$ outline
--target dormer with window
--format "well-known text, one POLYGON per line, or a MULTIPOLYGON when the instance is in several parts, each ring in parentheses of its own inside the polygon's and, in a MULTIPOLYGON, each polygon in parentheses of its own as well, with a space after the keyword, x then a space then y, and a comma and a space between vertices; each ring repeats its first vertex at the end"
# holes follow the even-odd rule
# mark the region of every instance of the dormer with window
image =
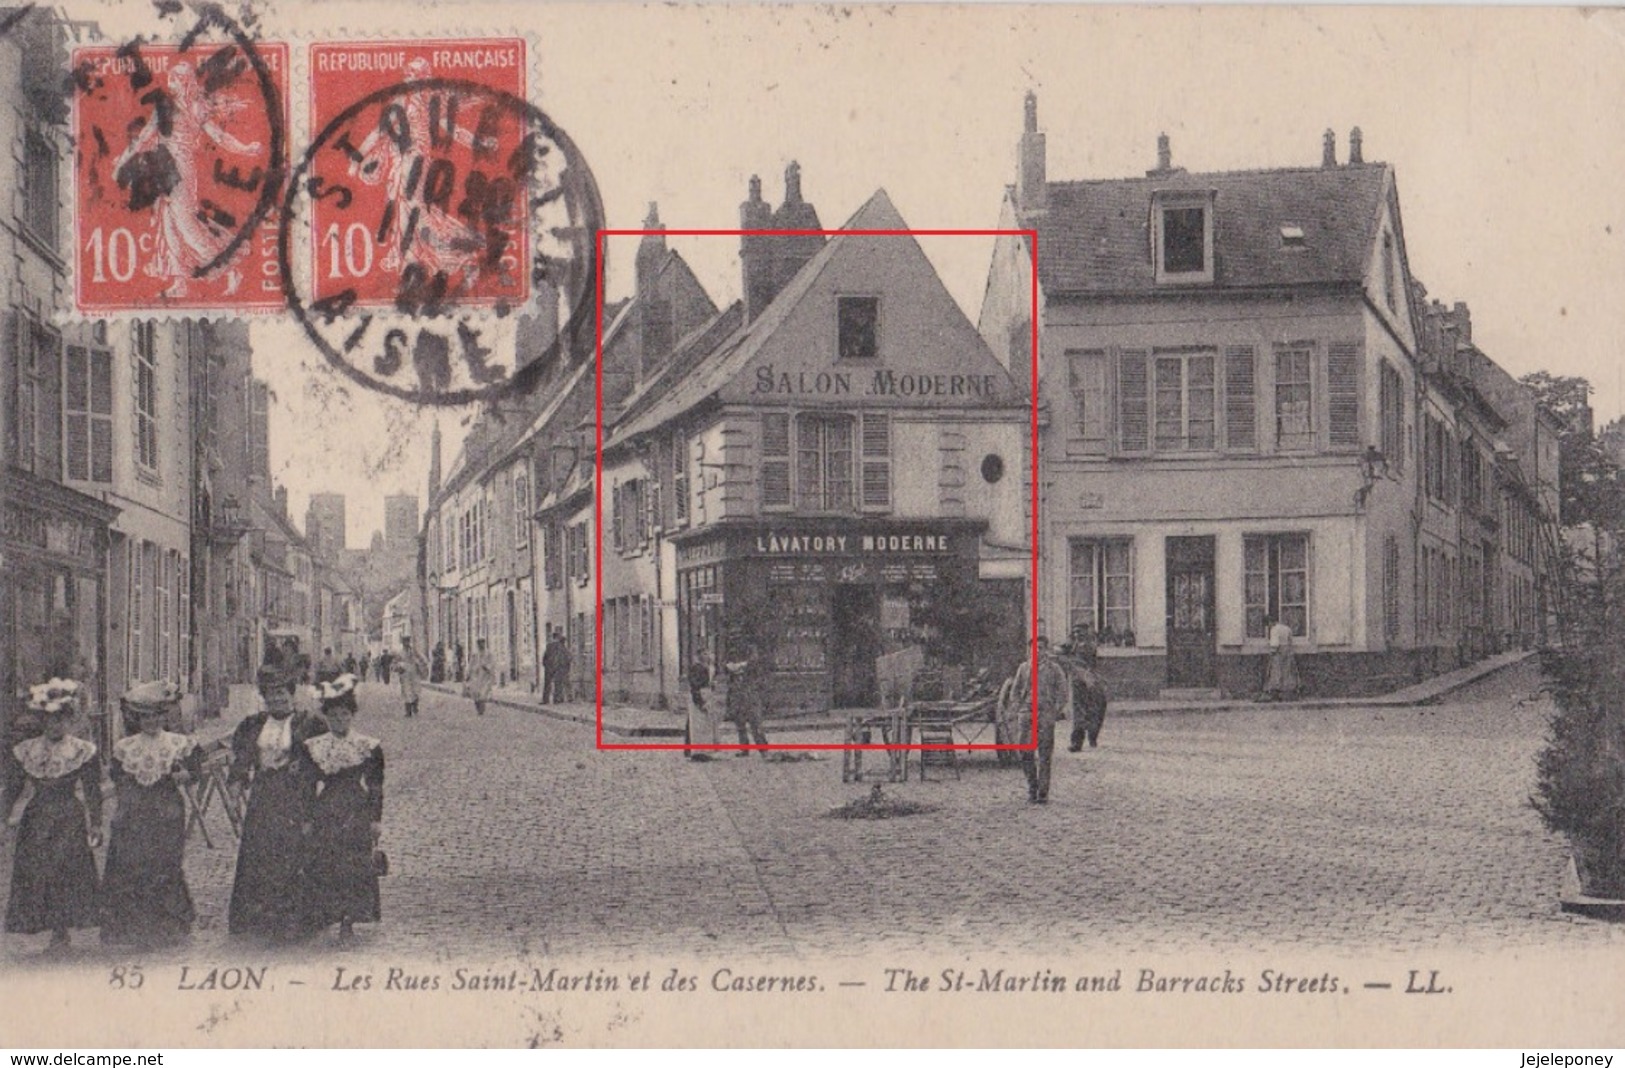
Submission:
POLYGON ((1211 283, 1214 279, 1214 190, 1171 191, 1161 190, 1153 193, 1151 218, 1155 273, 1158 284, 1211 283))

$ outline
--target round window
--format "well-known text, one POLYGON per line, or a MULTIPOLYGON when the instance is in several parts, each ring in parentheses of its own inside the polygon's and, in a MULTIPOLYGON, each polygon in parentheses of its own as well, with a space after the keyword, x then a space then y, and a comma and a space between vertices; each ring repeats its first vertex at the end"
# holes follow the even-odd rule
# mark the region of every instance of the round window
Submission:
POLYGON ((1005 469, 1004 461, 998 454, 987 454, 981 464, 981 475, 987 483, 997 483, 1003 476, 1005 469))

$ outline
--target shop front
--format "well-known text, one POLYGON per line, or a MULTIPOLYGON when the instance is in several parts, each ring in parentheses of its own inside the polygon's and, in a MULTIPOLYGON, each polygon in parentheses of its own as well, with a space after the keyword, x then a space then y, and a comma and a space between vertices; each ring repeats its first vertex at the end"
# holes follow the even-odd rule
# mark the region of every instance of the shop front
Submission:
POLYGON ((106 752, 114 736, 107 714, 104 644, 109 527, 119 510, 62 485, 13 469, 6 469, 0 511, 0 671, 4 737, 10 740, 29 731, 25 696, 29 686, 56 677, 75 678, 84 686, 82 704, 91 738, 106 752))
POLYGON ((828 518, 769 521, 721 525, 674 537, 677 547, 679 641, 681 662, 688 665, 702 649, 716 664, 741 659, 754 651, 772 662, 771 712, 780 715, 879 705, 880 696, 875 670, 875 658, 915 644, 946 663, 975 660, 974 647, 991 645, 977 620, 988 615, 989 588, 978 580, 979 551, 986 522, 971 520, 897 520, 828 518))

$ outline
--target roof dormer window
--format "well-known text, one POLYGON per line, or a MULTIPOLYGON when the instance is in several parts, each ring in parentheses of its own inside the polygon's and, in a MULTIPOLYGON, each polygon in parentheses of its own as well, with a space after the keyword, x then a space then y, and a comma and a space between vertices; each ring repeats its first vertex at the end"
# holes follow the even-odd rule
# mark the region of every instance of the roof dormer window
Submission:
POLYGON ((1153 213, 1155 267, 1157 282, 1212 282, 1213 275, 1213 193, 1206 191, 1201 192, 1159 193, 1154 196, 1153 213))

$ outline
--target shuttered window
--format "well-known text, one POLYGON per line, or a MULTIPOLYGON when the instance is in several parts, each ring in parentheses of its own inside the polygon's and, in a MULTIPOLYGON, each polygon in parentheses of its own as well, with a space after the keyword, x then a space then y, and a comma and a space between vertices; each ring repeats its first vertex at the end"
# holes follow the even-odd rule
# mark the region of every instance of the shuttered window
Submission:
POLYGON ((888 414, 869 412, 861 416, 861 507, 866 510, 885 511, 891 508, 891 470, 890 423, 888 414))
POLYGON ((1256 397, 1255 352, 1251 346, 1234 346, 1225 350, 1225 440, 1227 449, 1241 451, 1253 451, 1257 449, 1256 430, 1256 397))
POLYGON ((1149 450, 1149 414, 1147 354, 1145 350, 1122 350, 1118 356, 1118 411, 1119 451, 1126 453, 1143 453, 1149 450))
POLYGON ((1315 445, 1313 410, 1313 375, 1314 347, 1306 343, 1277 346, 1275 352, 1275 396, 1276 444, 1278 448, 1290 450, 1312 449, 1315 445))
POLYGON ((1358 342, 1333 342, 1328 347, 1327 371, 1328 431, 1328 446, 1334 449, 1359 447, 1361 443, 1359 419, 1361 373, 1360 375, 1361 352, 1358 342))
POLYGON ((673 436, 671 447, 672 469, 672 512, 674 525, 681 525, 687 522, 689 511, 689 478, 688 474, 689 452, 688 442, 683 434, 679 433, 673 436))
POLYGON ((762 503, 763 509, 788 508, 791 504, 790 453, 790 415, 783 412, 771 412, 762 414, 762 444, 761 483, 762 503))

